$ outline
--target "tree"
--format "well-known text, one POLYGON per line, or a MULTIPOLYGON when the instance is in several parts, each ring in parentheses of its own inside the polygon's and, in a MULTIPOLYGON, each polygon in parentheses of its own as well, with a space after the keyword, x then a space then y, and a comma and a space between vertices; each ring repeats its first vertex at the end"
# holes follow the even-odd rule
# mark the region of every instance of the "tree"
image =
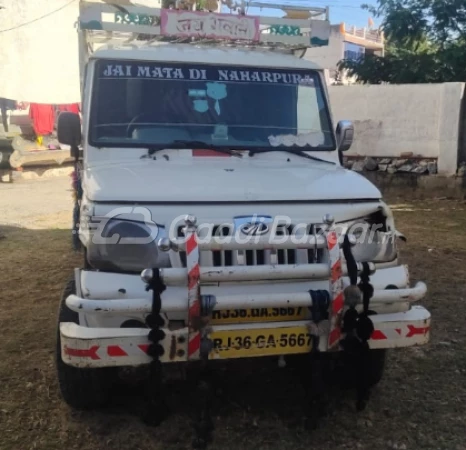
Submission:
POLYGON ((194 3, 196 6, 196 10, 204 10, 208 6, 206 0, 179 0, 178 2, 175 0, 162 0, 162 8, 163 8, 167 9, 171 7, 175 8, 177 5, 182 9, 192 10, 194 3))
POLYGON ((386 53, 384 57, 369 54, 362 61, 341 61, 339 65, 340 70, 347 70, 350 76, 355 76, 360 82, 376 84, 384 82, 395 83, 419 83, 461 81, 466 81, 466 0, 378 0, 378 6, 361 5, 377 17, 383 17, 382 25, 386 38, 386 53))

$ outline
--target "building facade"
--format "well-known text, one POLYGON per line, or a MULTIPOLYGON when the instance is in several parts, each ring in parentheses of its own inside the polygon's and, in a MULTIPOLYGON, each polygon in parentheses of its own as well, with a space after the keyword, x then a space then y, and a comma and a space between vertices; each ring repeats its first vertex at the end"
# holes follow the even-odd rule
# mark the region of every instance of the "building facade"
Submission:
POLYGON ((351 84, 355 81, 348 77, 343 73, 338 72, 338 64, 342 59, 358 60, 369 54, 374 54, 380 56, 384 56, 384 37, 382 31, 365 28, 349 27, 343 24, 332 25, 330 34, 329 45, 321 48, 311 48, 307 50, 304 58, 312 61, 319 65, 323 68, 328 70, 330 84, 351 84))

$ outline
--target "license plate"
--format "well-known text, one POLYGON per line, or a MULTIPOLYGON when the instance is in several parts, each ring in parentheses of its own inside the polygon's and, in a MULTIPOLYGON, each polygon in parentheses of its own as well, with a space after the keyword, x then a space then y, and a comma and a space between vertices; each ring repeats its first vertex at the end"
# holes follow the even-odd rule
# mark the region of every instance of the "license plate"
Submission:
POLYGON ((286 307, 284 308, 267 308, 245 309, 214 311, 212 317, 212 324, 219 324, 246 323, 257 322, 264 322, 293 321, 306 320, 308 317, 308 308, 296 307, 286 307))
POLYGON ((210 356, 211 359, 221 359, 236 358, 304 353, 310 352, 312 345, 312 337, 307 326, 298 326, 296 327, 287 327, 262 329, 228 330, 214 331, 209 335, 214 347, 210 356))

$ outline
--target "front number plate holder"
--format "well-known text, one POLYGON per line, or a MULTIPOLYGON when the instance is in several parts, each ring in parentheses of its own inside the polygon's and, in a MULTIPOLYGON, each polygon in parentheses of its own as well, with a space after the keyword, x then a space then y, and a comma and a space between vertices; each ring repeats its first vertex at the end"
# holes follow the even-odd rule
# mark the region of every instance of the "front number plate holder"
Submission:
POLYGON ((310 317, 309 309, 304 307, 285 307, 281 308, 265 308, 247 309, 223 310, 213 311, 211 324, 216 325, 230 324, 247 323, 252 323, 257 322, 261 323, 268 322, 282 322, 306 320, 310 317))
POLYGON ((213 349, 210 354, 209 359, 228 359, 292 354, 309 353, 312 347, 312 337, 308 327, 304 325, 295 326, 275 328, 224 330, 216 330, 211 333, 209 337, 213 344, 213 349))

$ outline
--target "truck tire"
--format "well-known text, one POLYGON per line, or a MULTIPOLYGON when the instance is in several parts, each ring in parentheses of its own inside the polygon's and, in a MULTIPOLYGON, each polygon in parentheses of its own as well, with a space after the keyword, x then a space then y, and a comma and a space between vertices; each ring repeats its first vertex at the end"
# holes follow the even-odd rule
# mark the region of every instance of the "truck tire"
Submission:
POLYGON ((61 355, 61 347, 59 326, 60 322, 68 322, 79 323, 79 315, 67 307, 65 302, 67 297, 71 294, 75 294, 76 290, 75 279, 68 282, 63 292, 59 307, 57 327, 56 352, 56 365, 59 387, 63 398, 68 405, 75 409, 81 410, 98 408, 104 406, 108 401, 112 383, 116 373, 114 368, 81 369, 70 366, 63 362, 61 355))
POLYGON ((369 370, 370 370, 368 378, 369 384, 371 388, 376 385, 380 382, 382 378, 384 373, 385 365, 387 350, 385 349, 377 349, 373 350, 370 350, 370 361, 369 370))
MULTIPOLYGON (((369 357, 367 369, 368 373, 365 374, 366 379, 369 387, 373 387, 379 383, 383 377, 387 350, 384 349, 369 350, 369 357)), ((353 388, 358 385, 360 374, 354 360, 350 359, 342 351, 340 365, 339 363, 340 369, 338 373, 346 375, 340 379, 343 386, 347 388, 353 388)))

